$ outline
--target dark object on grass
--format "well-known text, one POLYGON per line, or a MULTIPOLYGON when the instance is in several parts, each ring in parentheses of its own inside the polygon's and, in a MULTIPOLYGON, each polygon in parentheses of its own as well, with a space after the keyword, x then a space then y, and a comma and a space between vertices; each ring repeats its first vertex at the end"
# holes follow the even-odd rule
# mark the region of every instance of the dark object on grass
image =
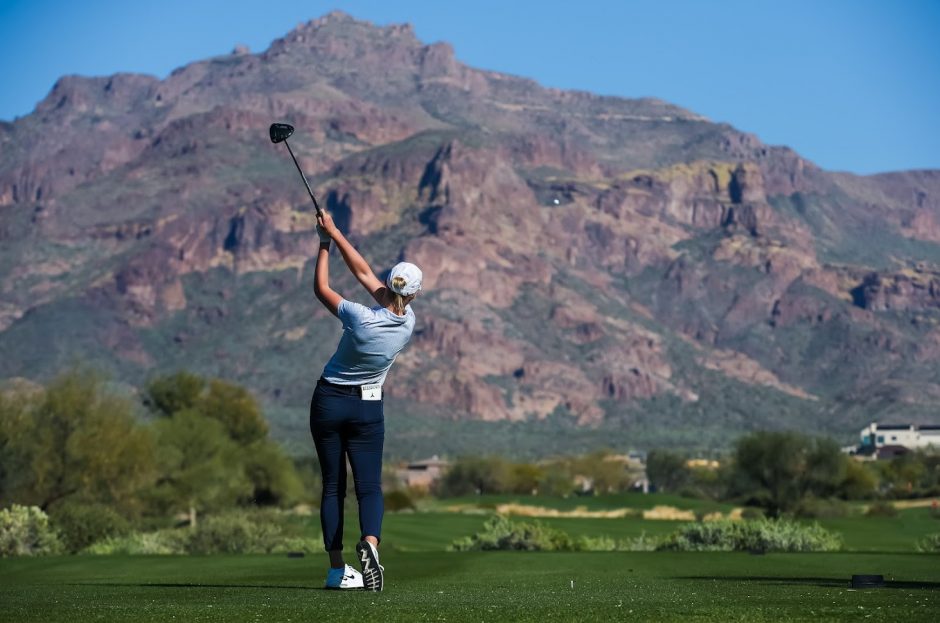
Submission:
POLYGON ((873 588, 880 588, 885 586, 883 575, 853 575, 852 577, 851 584, 852 588, 858 589, 873 588))
POLYGON ((292 551, 287 553, 287 557, 290 558, 302 558, 306 555, 305 554, 304 552, 292 551))
POLYGON ((293 161, 304 182, 306 188, 318 215, 322 212, 305 176, 291 149, 287 140, 292 134, 294 130, 293 126, 283 123, 272 123, 269 129, 269 135, 272 142, 276 144, 283 142, 287 147, 293 161))

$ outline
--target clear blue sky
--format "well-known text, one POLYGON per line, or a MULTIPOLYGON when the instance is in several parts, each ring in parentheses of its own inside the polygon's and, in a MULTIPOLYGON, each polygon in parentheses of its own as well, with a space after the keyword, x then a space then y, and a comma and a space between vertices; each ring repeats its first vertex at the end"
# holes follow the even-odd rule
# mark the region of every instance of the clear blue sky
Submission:
POLYGON ((661 0, 657 1, 449 0, 303 0, 159 0, 0 0, 0 120, 28 114, 61 74, 105 75, 120 71, 150 73, 164 78, 173 68, 210 56, 228 53, 239 42, 258 52, 298 24, 337 8, 378 24, 410 22, 423 42, 450 41, 462 63, 533 78, 545 85, 628 97, 655 96, 756 134, 767 143, 788 145, 825 168, 863 173, 914 168, 940 168, 940 0, 661 0))

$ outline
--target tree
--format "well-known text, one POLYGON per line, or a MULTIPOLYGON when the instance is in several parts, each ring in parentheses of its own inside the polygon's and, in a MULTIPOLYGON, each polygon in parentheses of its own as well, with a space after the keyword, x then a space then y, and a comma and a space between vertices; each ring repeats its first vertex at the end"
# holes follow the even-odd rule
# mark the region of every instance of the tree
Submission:
POLYGON ((742 499, 745 503, 765 508, 769 517, 776 517, 794 510, 803 498, 810 496, 825 498, 835 495, 846 478, 848 457, 842 454, 837 444, 830 439, 809 437, 795 432, 757 432, 740 438, 735 445, 730 487, 731 495, 742 499))
POLYGON ((651 484, 655 486, 656 490, 666 492, 678 492, 689 485, 693 475, 684 457, 677 453, 660 449, 654 449, 648 453, 646 463, 646 473, 651 484))
POLYGON ((163 450, 161 483, 154 497, 166 508, 175 494, 185 500, 185 507, 194 519, 197 512, 237 503, 284 504, 297 500, 303 494, 303 485, 295 466, 279 447, 268 439, 268 425, 257 402, 247 389, 219 379, 207 380, 184 371, 171 375, 154 379, 148 387, 146 402, 153 410, 167 417, 156 422, 155 427, 163 450), (201 457, 206 463, 197 469, 187 467, 201 460, 198 452, 194 455, 187 434, 199 437, 214 454, 201 457), (214 479, 222 468, 226 472, 217 483, 214 479), (180 418, 175 424, 165 423, 180 418), (215 439, 218 434, 226 439, 215 439))
POLYGON ((935 452, 913 451, 895 457, 886 462, 878 462, 878 467, 884 482, 885 489, 894 497, 914 497, 936 495, 940 494, 940 454, 935 452))
POLYGON ((145 404, 154 411, 165 416, 171 416, 180 410, 195 408, 205 387, 206 383, 203 378, 181 370, 175 374, 156 378, 148 384, 145 394, 145 404))
POLYGON ((46 388, 29 396, 15 393, 4 396, 0 409, 0 485, 0 497, 5 503, 14 502, 38 506, 44 510, 66 501, 107 504, 128 515, 140 511, 138 491, 149 486, 155 475, 155 447, 150 431, 136 422, 130 401, 103 392, 100 378, 88 371, 74 370, 57 377, 46 388))
POLYGON ((31 465, 33 450, 31 446, 32 433, 35 426, 34 413, 42 397, 42 388, 31 390, 21 387, 0 392, 0 506, 6 507, 17 500, 18 492, 30 490, 32 479, 31 465))
POLYGON ((520 494, 531 494, 538 490, 539 483, 543 475, 543 471, 539 466, 529 463, 514 463, 510 469, 510 492, 520 494))
POLYGON ((268 433, 268 425, 257 402, 248 390, 241 386, 218 379, 207 380, 185 371, 181 371, 174 374, 155 378, 149 383, 145 396, 145 404, 158 414, 170 417, 183 410, 194 410, 223 424, 228 435, 242 446, 265 438, 268 433))
POLYGON ((223 424, 230 437, 237 443, 244 446, 265 438, 268 433, 268 425, 257 402, 247 389, 218 379, 209 380, 209 390, 198 403, 198 409, 206 416, 217 420, 223 424))
POLYGON ((194 409, 186 409, 153 423, 158 442, 160 475, 151 492, 151 499, 160 511, 166 512, 183 511, 188 512, 191 526, 195 526, 197 513, 233 506, 238 500, 248 498, 252 492, 252 485, 245 472, 241 448, 228 436, 221 422, 206 417, 194 409))
POLYGON ((594 492, 600 494, 628 490, 634 482, 633 474, 629 473, 623 461, 617 459, 610 450, 599 450, 571 460, 573 473, 589 479, 593 484, 594 492))
POLYGON ((250 502, 257 504, 274 504, 282 506, 293 503, 301 499, 305 492, 305 486, 294 463, 282 450, 280 446, 269 440, 265 439, 251 444, 245 456, 245 473, 253 488, 250 502))
POLYGON ((511 465, 504 459, 496 457, 459 457, 437 484, 437 492, 444 497, 460 496, 471 494, 484 494, 503 493, 508 491, 511 480, 511 465))
POLYGON ((543 471, 538 483, 538 490, 540 494, 552 496, 568 496, 574 491, 575 485, 571 470, 565 462, 557 461, 548 465, 543 471))

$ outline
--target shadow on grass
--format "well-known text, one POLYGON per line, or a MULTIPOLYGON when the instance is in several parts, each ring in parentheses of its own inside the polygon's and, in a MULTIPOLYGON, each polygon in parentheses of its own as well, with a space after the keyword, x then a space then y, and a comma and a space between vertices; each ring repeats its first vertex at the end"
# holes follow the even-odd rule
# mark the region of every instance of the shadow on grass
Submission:
POLYGON ((130 587, 151 588, 224 588, 247 589, 273 589, 296 590, 327 590, 321 587, 305 586, 292 586, 270 585, 265 584, 257 585, 227 584, 178 583, 110 583, 87 582, 83 583, 71 583, 67 585, 74 586, 113 587, 124 588, 130 587))
MULTIPOLYGON (((736 582, 753 582, 768 585, 811 585, 829 588, 851 588, 851 577, 842 578, 796 577, 748 576, 678 576, 673 579, 688 580, 706 580, 736 582)), ((912 589, 935 590, 940 589, 940 582, 918 581, 894 581, 886 580, 884 586, 878 588, 891 589, 912 589)), ((868 588, 856 590, 874 590, 868 588)))

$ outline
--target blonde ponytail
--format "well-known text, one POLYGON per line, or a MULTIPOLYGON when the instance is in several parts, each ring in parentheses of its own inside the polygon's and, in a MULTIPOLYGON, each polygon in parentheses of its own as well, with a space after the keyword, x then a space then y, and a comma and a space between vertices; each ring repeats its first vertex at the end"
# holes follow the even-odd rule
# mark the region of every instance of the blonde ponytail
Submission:
POLYGON ((402 276, 397 276, 391 279, 391 283, 392 289, 391 294, 393 298, 392 304, 394 312, 399 315, 404 315, 406 306, 405 297, 393 290, 404 288, 407 282, 402 276))

